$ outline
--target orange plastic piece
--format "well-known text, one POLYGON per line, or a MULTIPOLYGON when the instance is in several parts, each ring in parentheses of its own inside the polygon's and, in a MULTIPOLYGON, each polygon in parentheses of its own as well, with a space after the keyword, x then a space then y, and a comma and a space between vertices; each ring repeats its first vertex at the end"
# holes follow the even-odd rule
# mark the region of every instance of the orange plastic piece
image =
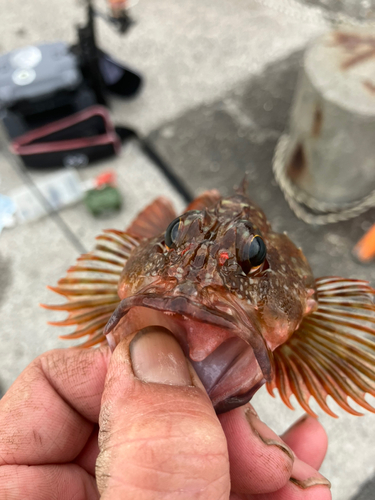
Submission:
POLYGON ((99 175, 95 178, 95 184, 97 188, 102 187, 105 185, 109 185, 114 186, 116 185, 116 173, 113 171, 106 171, 99 175))
POLYGON ((111 9, 114 16, 116 17, 116 13, 117 14, 126 10, 127 8, 128 0, 108 0, 108 3, 111 9))
POLYGON ((120 7, 125 8, 128 2, 127 0, 108 0, 109 3, 111 7, 120 7))
POLYGON ((368 231, 360 240, 356 245, 353 250, 353 254, 362 262, 368 262, 375 257, 375 223, 368 231))

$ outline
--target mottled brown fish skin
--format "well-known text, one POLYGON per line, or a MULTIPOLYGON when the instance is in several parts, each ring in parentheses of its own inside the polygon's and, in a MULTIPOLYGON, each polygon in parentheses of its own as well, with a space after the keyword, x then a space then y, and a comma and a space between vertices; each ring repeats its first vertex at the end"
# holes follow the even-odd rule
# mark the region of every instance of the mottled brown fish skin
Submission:
POLYGON ((124 268, 119 283, 118 292, 121 299, 135 295, 183 296, 211 310, 232 308, 240 315, 245 315, 256 323, 270 351, 285 342, 298 327, 304 316, 316 308, 314 279, 309 265, 301 250, 294 245, 286 235, 273 232, 263 212, 243 194, 238 193, 228 198, 222 198, 211 207, 203 210, 190 211, 182 215, 175 244, 169 249, 165 242, 165 233, 143 242, 133 251, 124 268), (238 248, 249 239, 249 235, 261 235, 267 247, 266 261, 259 269, 246 275, 238 261, 238 248))

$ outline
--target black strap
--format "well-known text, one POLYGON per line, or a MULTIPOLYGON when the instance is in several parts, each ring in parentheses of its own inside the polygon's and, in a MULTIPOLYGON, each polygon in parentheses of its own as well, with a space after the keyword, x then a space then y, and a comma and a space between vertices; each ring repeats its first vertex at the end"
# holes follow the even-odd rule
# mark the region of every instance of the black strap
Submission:
POLYGON ((151 161, 157 166, 172 185, 179 193, 188 204, 195 198, 190 191, 180 179, 175 174, 172 169, 156 150, 152 144, 147 139, 143 138, 133 129, 123 126, 116 126, 115 130, 122 142, 126 141, 133 138, 137 139, 140 145, 142 150, 151 161))

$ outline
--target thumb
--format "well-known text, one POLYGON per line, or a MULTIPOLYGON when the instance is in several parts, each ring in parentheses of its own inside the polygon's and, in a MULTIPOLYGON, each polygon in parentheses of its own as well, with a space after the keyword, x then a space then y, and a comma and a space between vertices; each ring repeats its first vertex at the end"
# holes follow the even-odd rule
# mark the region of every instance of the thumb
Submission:
POLYGON ((117 500, 134 498, 138 500, 179 499, 214 499, 228 498, 230 489, 229 466, 226 439, 208 396, 193 369, 186 359, 180 346, 169 332, 159 327, 150 327, 137 333, 133 339, 128 338, 121 341, 114 351, 109 365, 99 421, 99 454, 96 466, 96 477, 102 500, 117 500))

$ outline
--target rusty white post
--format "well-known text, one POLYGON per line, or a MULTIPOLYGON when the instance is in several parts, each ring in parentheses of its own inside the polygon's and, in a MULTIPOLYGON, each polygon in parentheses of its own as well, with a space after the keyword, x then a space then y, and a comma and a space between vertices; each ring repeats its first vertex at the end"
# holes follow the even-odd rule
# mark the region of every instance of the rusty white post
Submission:
POLYGON ((306 53, 291 112, 289 141, 284 159, 285 163, 285 173, 298 189, 317 200, 340 206, 361 199, 375 189, 375 31, 363 28, 341 28, 324 36, 313 44, 306 53))

